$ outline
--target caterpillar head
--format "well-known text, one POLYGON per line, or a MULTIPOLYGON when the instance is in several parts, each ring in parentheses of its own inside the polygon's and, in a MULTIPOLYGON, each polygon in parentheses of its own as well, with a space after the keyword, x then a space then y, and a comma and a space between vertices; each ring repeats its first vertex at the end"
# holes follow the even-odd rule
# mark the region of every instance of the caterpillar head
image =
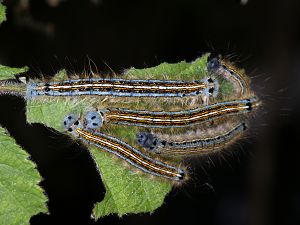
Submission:
POLYGON ((207 69, 210 73, 211 72, 220 68, 221 65, 220 64, 218 57, 213 57, 209 58, 209 59, 207 63, 207 69))
POLYGON ((86 129, 95 130, 99 129, 103 124, 103 116, 102 112, 94 111, 88 111, 85 116, 84 119, 84 125, 86 129))
POLYGON ((66 116, 63 121, 63 125, 65 129, 65 131, 66 131, 76 136, 76 129, 79 127, 81 127, 81 124, 79 120, 79 117, 74 114, 70 114, 66 116))
POLYGON ((209 77, 204 77, 206 78, 202 79, 202 83, 203 81, 207 86, 206 90, 204 90, 204 95, 208 97, 217 97, 219 94, 219 82, 217 78, 211 74, 209 77))
POLYGON ((154 153, 159 145, 159 141, 155 136, 148 132, 140 132, 136 134, 136 139, 138 143, 139 144, 146 149, 154 153))

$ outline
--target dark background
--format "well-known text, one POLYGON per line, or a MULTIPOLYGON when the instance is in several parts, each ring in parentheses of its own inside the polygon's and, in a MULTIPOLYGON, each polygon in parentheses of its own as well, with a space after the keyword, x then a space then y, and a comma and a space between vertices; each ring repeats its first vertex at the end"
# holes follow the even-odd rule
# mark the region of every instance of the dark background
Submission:
POLYGON ((28 65, 33 76, 52 75, 62 68, 66 68, 70 73, 75 72, 89 71, 89 57, 97 66, 98 71, 120 73, 124 69, 133 66, 139 68, 156 65, 162 62, 177 62, 183 60, 191 61, 205 52, 214 52, 229 56, 253 78, 253 87, 264 102, 264 108, 256 114, 251 131, 246 138, 220 157, 200 158, 192 161, 193 179, 185 186, 176 188, 165 200, 165 204, 152 214, 129 215, 119 218, 114 215, 103 218, 96 223, 90 218, 90 213, 95 202, 103 199, 104 189, 92 159, 85 148, 71 142, 69 138, 39 124, 27 125, 25 121, 25 103, 21 98, 0 96, 0 122, 30 154, 44 179, 41 184, 48 196, 50 215, 38 214, 31 219, 31 224, 53 224, 63 220, 66 224, 76 222, 84 224, 179 224, 232 225, 253 224, 257 225, 278 224, 300 224, 299 142, 300 58, 300 2, 296 0, 249 0, 247 4, 232 0, 222 0, 118 1, 114 0, 72 1, 41 1, 29 1, 30 5, 23 5, 18 1, 6 1, 8 8, 8 21, 2 24, 0 30, 0 64, 18 67, 28 65))

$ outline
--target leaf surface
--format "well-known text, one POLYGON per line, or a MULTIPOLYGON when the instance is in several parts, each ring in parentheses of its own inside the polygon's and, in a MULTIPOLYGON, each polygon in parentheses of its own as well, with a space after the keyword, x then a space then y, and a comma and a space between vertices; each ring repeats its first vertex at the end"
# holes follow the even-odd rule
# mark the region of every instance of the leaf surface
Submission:
POLYGON ((13 138, 9 136, 4 128, 0 127, 0 224, 29 224, 30 217, 40 212, 47 212, 47 208, 46 203, 47 199, 41 187, 38 185, 42 179, 36 168, 36 165, 28 159, 29 155, 19 146, 15 142, 13 138))
POLYGON ((16 68, 6 66, 2 65, 0 65, 0 80, 8 79, 13 78, 14 78, 14 75, 20 74, 25 72, 28 71, 28 67, 16 68))

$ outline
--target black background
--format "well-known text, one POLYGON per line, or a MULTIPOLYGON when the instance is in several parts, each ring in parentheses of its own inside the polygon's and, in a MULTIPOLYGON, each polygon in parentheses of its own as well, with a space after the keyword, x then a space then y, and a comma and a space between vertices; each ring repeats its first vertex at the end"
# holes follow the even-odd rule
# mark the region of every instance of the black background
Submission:
POLYGON ((133 66, 139 68, 156 65, 162 62, 177 62, 183 60, 191 61, 205 52, 214 52, 229 56, 253 78, 253 86, 256 92, 264 102, 264 109, 258 112, 248 136, 228 152, 216 157, 195 159, 191 163, 193 179, 186 185, 175 189, 165 200, 165 204, 152 214, 129 215, 119 218, 114 215, 102 218, 96 223, 89 217, 93 204, 103 198, 105 192, 93 161, 85 148, 73 142, 66 136, 57 133, 39 124, 27 125, 25 121, 25 103, 21 98, 0 96, 0 122, 30 154, 44 179, 41 184, 48 196, 50 215, 38 214, 31 219, 31 224, 53 224, 57 222, 91 224, 209 224, 219 225, 228 224, 234 225, 249 224, 300 224, 299 151, 298 143, 300 118, 299 114, 300 84, 300 2, 296 0, 251 0, 245 5, 233 0, 118 1, 114 0, 90 1, 62 1, 57 7, 50 7, 46 1, 30 1, 30 10, 21 10, 18 1, 6 1, 8 8, 8 21, 2 24, 0 30, 0 64, 18 67, 28 65, 34 76, 44 75, 51 76, 64 67, 71 73, 76 72, 89 71, 89 57, 97 66, 98 71, 120 73, 124 69, 133 66))

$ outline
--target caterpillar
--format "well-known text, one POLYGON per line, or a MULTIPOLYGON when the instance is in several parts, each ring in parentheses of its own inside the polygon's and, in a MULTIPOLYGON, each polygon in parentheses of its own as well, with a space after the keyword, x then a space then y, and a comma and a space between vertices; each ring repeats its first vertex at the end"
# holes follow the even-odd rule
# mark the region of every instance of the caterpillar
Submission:
POLYGON ((109 78, 95 78, 70 80, 59 82, 37 83, 32 83, 27 86, 26 96, 28 99, 40 96, 69 96, 92 95, 108 96, 127 97, 181 97, 202 95, 205 96, 218 96, 218 81, 210 77, 200 80, 202 81, 187 81, 165 80, 134 80, 115 78, 107 79, 109 78))
POLYGON ((242 122, 232 128, 228 131, 214 137, 206 138, 196 139, 185 141, 171 141, 163 139, 157 137, 153 134, 149 132, 139 132, 136 137, 137 139, 137 143, 141 145, 144 148, 152 152, 159 154, 163 154, 172 156, 181 155, 187 155, 185 156, 194 155, 201 155, 210 153, 215 152, 224 148, 229 144, 235 139, 241 136, 247 128, 247 124, 244 122, 242 122))
POLYGON ((128 144, 114 137, 98 132, 92 132, 87 128, 85 129, 79 120, 74 114, 71 114, 66 116, 63 122, 66 131, 70 133, 74 136, 84 141, 85 143, 94 145, 100 149, 113 154, 125 161, 134 167, 146 173, 159 177, 161 177, 176 181, 183 181, 186 175, 184 170, 182 169, 171 166, 157 160, 155 160, 145 155, 140 151, 134 148, 128 144))
POLYGON ((209 59, 207 65, 207 69, 210 73, 219 75, 220 76, 226 80, 228 80, 233 85, 236 97, 244 97, 250 95, 251 91, 250 90, 250 82, 248 78, 239 70, 234 66, 225 60, 220 59, 216 57, 209 59))
POLYGON ((259 105, 259 100, 255 97, 251 97, 253 98, 221 102, 217 103, 206 106, 200 107, 194 109, 181 111, 171 111, 167 112, 161 111, 146 111, 142 110, 120 109, 110 109, 102 110, 103 119, 105 123, 110 123, 134 126, 157 128, 183 127, 190 126, 206 121, 216 118, 219 118, 225 116, 238 114, 247 113, 251 111, 259 105))
POLYGON ((0 95, 4 94, 11 95, 15 95, 22 96, 22 90, 25 86, 26 80, 24 81, 23 77, 18 77, 20 78, 14 78, 2 80, 0 80, 0 95))

